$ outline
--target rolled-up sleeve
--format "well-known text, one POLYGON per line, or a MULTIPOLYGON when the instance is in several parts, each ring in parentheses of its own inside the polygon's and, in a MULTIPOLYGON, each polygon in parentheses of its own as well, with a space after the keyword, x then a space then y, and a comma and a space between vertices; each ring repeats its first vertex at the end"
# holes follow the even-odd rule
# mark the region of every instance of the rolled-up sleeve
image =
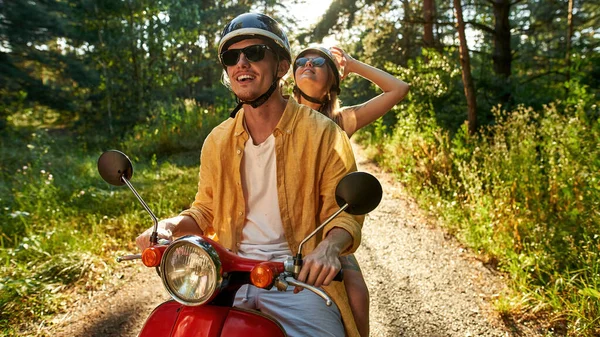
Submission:
MULTIPOLYGON (((342 178, 349 173, 357 170, 354 155, 348 137, 339 127, 332 135, 330 143, 331 144, 330 151, 322 152, 329 157, 321 179, 321 198, 323 201, 323 206, 320 213, 320 220, 323 221, 339 209, 335 196, 335 192, 337 185, 342 178)), ((347 250, 342 253, 344 255, 352 253, 359 247, 361 240, 361 232, 364 216, 355 216, 342 212, 325 227, 323 233, 324 237, 334 228, 344 228, 352 237, 352 243, 347 250)))
POLYGON ((214 163, 214 147, 209 134, 204 143, 201 152, 199 175, 198 188, 194 201, 189 209, 180 213, 180 215, 186 215, 192 217, 203 232, 206 233, 208 228, 212 227, 214 216, 213 209, 213 185, 214 177, 212 176, 215 170, 211 168, 211 164, 214 163))

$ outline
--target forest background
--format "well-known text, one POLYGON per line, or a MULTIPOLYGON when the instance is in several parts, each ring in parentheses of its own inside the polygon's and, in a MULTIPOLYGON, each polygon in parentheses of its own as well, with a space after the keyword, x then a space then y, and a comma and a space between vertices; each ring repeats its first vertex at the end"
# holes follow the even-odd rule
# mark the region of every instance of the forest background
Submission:
MULTIPOLYGON (((151 223, 131 193, 109 187, 97 174, 96 161, 103 150, 117 148, 129 154, 136 166, 134 182, 158 217, 168 217, 189 206, 195 193, 199 152, 207 132, 226 118, 234 103, 233 96, 220 82, 222 67, 217 63, 216 44, 224 23, 245 11, 260 11, 277 18, 287 28, 294 51, 325 38, 336 41, 357 59, 386 70, 411 85, 409 96, 378 121, 357 134, 356 139, 370 148, 373 158, 396 175, 420 204, 489 266, 507 275, 512 289, 495 300, 495 307, 505 320, 534 320, 542 322, 548 336, 600 336, 600 3, 580 0, 379 0, 333 0, 313 26, 300 28, 289 6, 302 1, 79 0, 0 0, 0 335, 16 336, 35 326, 51 324, 51 316, 69 307, 69 294, 101 288, 105 277, 118 269, 113 256, 136 250, 132 239, 151 223)), ((376 88, 356 75, 344 80, 341 97, 345 105, 360 103, 378 94, 376 88)))

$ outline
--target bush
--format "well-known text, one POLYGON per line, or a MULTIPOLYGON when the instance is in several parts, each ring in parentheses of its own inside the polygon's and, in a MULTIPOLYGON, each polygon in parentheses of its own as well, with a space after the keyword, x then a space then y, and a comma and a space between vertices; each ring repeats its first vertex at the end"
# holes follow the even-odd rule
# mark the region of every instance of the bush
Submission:
MULTIPOLYGON (((21 330, 26 324, 39 321, 69 305, 68 293, 76 286, 93 291, 115 268, 114 257, 135 250, 134 237, 153 223, 133 194, 126 189, 113 187, 102 181, 97 171, 97 160, 102 152, 63 129, 48 130, 14 126, 0 135, 3 145, 0 149, 0 262, 0 335, 22 335, 21 330)), ((160 218, 176 215, 193 201, 197 186, 198 159, 204 138, 211 129, 224 118, 209 107, 203 108, 189 103, 184 109, 182 105, 161 107, 148 125, 139 125, 126 140, 108 139, 97 142, 131 153, 135 168, 134 184, 155 214, 160 218)))
POLYGON ((378 123, 359 136, 375 150, 378 160, 398 175, 411 191, 420 197, 421 202, 447 223, 450 229, 464 242, 509 274, 519 300, 512 310, 542 311, 552 315, 554 324, 566 324, 570 334, 585 336, 597 335, 600 331, 600 304, 598 300, 600 235, 600 149, 600 120, 584 110, 585 105, 549 104, 539 111, 521 106, 510 112, 497 108, 492 110, 496 123, 482 129, 480 135, 468 136, 465 124, 451 137, 433 117, 424 116, 417 103, 408 101, 403 109, 396 109, 397 123, 392 127, 378 123))
POLYGON ((221 106, 217 109, 200 105, 193 100, 179 101, 177 104, 157 105, 147 122, 142 125, 138 125, 123 142, 124 150, 136 157, 145 157, 149 158, 155 155, 160 155, 162 160, 171 155, 192 152, 193 156, 192 163, 197 166, 200 152, 205 138, 214 126, 227 119, 229 112, 225 106, 221 106))

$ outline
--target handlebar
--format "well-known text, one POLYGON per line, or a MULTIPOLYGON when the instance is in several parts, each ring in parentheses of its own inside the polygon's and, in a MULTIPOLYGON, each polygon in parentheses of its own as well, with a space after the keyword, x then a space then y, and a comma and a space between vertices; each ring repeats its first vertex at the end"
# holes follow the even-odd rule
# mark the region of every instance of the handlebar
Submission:
POLYGON ((143 258, 141 254, 132 254, 130 255, 118 256, 116 259, 117 262, 121 262, 126 261, 139 259, 143 258))
POLYGON ((301 282, 290 276, 289 276, 284 279, 286 283, 290 285, 302 287, 307 289, 311 291, 319 296, 325 300, 327 306, 331 306, 333 302, 332 301, 330 297, 323 291, 320 289, 302 282, 301 282))

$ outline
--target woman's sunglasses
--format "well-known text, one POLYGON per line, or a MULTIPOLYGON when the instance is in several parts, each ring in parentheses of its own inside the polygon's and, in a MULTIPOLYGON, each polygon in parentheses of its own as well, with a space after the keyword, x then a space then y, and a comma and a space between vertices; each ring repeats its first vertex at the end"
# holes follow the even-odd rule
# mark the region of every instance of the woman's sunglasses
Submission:
POLYGON ((311 58, 302 57, 297 59, 295 63, 297 67, 304 67, 309 60, 313 66, 316 67, 322 67, 325 63, 326 60, 322 57, 319 57, 311 58))
POLYGON ((240 49, 229 49, 221 53, 221 58, 223 65, 228 66, 233 66, 237 64, 239 60, 240 55, 243 53, 248 61, 253 62, 257 62, 263 60, 265 55, 265 50, 272 50, 268 45, 253 45, 240 49))

